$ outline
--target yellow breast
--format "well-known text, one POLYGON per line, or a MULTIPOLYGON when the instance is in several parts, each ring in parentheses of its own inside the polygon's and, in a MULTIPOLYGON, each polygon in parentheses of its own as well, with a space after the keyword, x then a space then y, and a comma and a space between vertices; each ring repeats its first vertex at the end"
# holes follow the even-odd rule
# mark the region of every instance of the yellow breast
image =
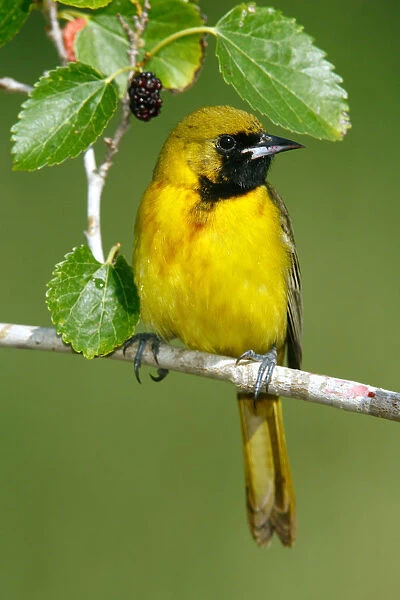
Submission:
POLYGON ((290 267, 290 257, 282 237, 279 211, 270 198, 266 188, 262 186, 242 196, 216 202, 207 209, 199 208, 199 197, 194 191, 153 181, 144 195, 136 222, 133 266, 141 303, 142 320, 165 339, 179 337, 188 348, 237 356, 251 348, 260 353, 268 351, 273 344, 282 347, 286 336, 287 280, 290 267))

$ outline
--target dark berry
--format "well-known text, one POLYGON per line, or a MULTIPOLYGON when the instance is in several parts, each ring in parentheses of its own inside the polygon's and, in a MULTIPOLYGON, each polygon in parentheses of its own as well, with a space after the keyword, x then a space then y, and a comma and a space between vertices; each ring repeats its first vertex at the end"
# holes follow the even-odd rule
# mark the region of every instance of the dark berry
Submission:
POLYGON ((139 120, 148 121, 152 118, 157 116, 160 112, 162 101, 160 94, 162 87, 161 81, 151 72, 145 72, 135 75, 130 81, 128 91, 130 102, 130 107, 132 112, 139 120))

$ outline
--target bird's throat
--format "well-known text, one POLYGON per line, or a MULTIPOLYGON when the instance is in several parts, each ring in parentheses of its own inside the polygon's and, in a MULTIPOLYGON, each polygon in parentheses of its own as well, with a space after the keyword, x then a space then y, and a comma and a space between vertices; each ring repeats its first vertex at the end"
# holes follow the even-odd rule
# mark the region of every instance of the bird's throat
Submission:
POLYGON ((207 177, 202 174, 199 178, 199 183, 198 192, 203 203, 211 205, 218 201, 245 195, 252 190, 265 185, 267 174, 273 157, 266 156, 256 160, 236 161, 225 157, 222 161, 221 167, 216 181, 212 181, 207 177))
POLYGON ((214 203, 231 198, 244 195, 259 185, 254 185, 251 187, 242 185, 236 182, 228 180, 225 181, 213 182, 203 175, 199 179, 199 187, 198 191, 201 198, 201 202, 210 209, 211 209, 214 203))

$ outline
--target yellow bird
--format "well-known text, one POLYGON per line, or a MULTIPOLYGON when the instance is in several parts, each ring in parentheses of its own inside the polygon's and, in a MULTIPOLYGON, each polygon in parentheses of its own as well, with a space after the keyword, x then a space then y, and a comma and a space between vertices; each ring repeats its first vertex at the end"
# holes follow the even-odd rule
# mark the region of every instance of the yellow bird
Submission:
MULTIPOLYGON (((283 201, 266 180, 272 158, 277 152, 303 147, 295 142, 267 134, 257 118, 227 105, 201 108, 184 118, 170 134, 161 151, 152 179, 141 202, 136 220, 133 265, 141 306, 141 319, 161 340, 179 338, 188 348, 261 362, 255 395, 238 393, 244 455, 248 522, 254 539, 261 546, 267 546, 275 531, 284 545, 291 546, 296 536, 295 501, 284 434, 280 399, 265 393, 274 365, 282 363, 286 347, 289 367, 300 368, 302 316, 299 269, 290 220, 283 201)), ((141 344, 135 362, 135 371, 139 368, 142 349, 148 338, 140 336, 141 344)), ((153 340, 153 349, 157 351, 157 339, 153 340)), ((159 380, 167 373, 160 369, 159 380)))

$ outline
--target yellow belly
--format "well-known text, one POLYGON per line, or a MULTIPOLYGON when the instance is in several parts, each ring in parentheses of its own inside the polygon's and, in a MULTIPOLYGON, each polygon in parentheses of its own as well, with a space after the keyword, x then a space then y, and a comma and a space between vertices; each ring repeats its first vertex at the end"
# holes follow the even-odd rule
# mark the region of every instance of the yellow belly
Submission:
POLYGON ((260 353, 268 351, 273 344, 282 347, 286 338, 287 312, 287 279, 290 266, 290 256, 283 240, 278 210, 269 197, 265 187, 260 187, 243 196, 217 202, 202 218, 195 217, 193 210, 199 199, 194 192, 153 183, 149 187, 141 203, 136 224, 133 266, 141 303, 142 321, 167 340, 178 336, 188 348, 236 356, 251 348, 260 353))

